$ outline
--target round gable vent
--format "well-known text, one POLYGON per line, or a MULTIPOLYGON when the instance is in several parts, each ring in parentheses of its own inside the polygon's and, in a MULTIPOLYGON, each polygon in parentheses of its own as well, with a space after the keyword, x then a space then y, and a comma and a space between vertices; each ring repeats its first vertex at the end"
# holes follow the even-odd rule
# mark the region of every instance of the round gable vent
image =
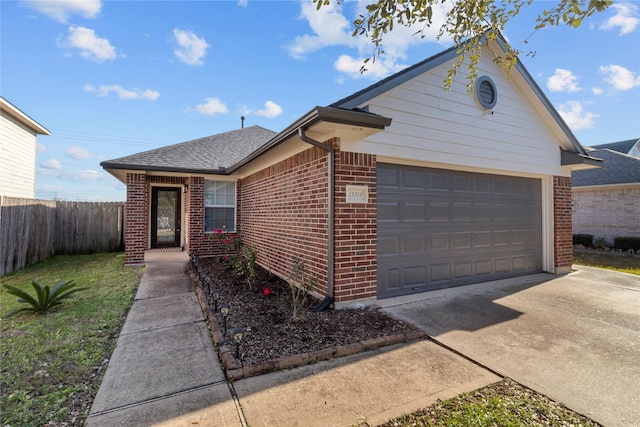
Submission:
POLYGON ((476 97, 479 103, 483 108, 488 110, 493 109, 497 102, 497 89, 495 84, 492 79, 486 76, 482 76, 477 79, 476 84, 476 97))

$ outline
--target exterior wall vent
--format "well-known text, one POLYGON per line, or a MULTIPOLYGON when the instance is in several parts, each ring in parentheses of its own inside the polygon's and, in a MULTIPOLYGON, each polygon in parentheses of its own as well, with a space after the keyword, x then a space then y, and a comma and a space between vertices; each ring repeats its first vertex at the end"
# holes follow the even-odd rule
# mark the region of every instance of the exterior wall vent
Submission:
POLYGON ((476 84, 476 98, 481 106, 485 109, 490 110, 494 108, 497 102, 498 95, 496 86, 492 79, 487 76, 482 76, 477 79, 476 84))

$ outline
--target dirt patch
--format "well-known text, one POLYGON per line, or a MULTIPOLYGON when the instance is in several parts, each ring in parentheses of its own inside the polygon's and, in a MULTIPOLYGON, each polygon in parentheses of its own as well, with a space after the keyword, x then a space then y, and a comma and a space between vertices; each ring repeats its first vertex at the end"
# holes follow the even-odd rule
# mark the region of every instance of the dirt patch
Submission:
MULTIPOLYGON (((408 323, 395 319, 375 308, 354 308, 314 312, 310 310, 320 302, 309 297, 303 318, 294 319, 291 292, 287 282, 259 267, 252 291, 244 277, 239 276, 223 262, 218 262, 215 258, 199 259, 200 274, 192 264, 193 276, 197 278, 208 276, 210 281, 197 280, 201 293, 213 315, 213 322, 221 334, 217 337, 214 329, 214 340, 219 344, 227 341, 227 351, 234 360, 237 368, 242 368, 244 372, 238 374, 243 377, 344 355, 425 336, 423 332, 408 323), (238 350, 239 357, 236 358, 236 346, 229 332, 235 328, 243 328, 246 332, 238 350), (224 334, 225 322, 219 310, 221 304, 229 305, 229 313, 226 318, 226 335, 224 334), (218 290, 217 306, 214 297, 214 290, 218 290)), ((233 368, 222 358, 228 371, 233 368)))

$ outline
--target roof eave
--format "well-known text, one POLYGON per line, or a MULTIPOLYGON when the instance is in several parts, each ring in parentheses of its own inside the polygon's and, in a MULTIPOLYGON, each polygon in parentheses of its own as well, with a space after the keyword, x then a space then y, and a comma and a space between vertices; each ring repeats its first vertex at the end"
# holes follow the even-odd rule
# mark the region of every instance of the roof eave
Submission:
POLYGON ((0 97, 0 109, 23 125, 34 131, 36 134, 49 135, 51 134, 50 131, 27 115, 4 98, 0 97))
POLYGON ((136 164, 120 164, 108 161, 99 163, 101 167, 110 173, 115 176, 112 170, 131 171, 160 172, 168 172, 190 174, 218 174, 223 175, 227 173, 227 168, 222 167, 215 169, 207 169, 185 168, 162 166, 156 166, 136 164))
POLYGON ((596 158, 585 154, 576 153, 568 151, 561 149, 561 166, 569 166, 576 169, 579 168, 581 169, 596 168, 602 167, 603 163, 604 163, 603 159, 596 158))
MULTIPOLYGON (((552 104, 520 60, 521 59, 517 58, 515 67, 545 108, 578 153, 582 155, 587 155, 586 151, 577 139, 569 127, 552 104)), ((506 47, 504 38, 500 35, 496 40, 501 49, 506 52, 506 47)))
POLYGON ((391 119, 386 117, 361 111, 330 107, 323 107, 317 106, 306 114, 252 153, 244 159, 227 169, 227 173, 231 173, 258 158, 263 154, 288 140, 293 137, 298 135, 298 129, 307 129, 316 124, 324 122, 384 130, 391 123, 391 119))

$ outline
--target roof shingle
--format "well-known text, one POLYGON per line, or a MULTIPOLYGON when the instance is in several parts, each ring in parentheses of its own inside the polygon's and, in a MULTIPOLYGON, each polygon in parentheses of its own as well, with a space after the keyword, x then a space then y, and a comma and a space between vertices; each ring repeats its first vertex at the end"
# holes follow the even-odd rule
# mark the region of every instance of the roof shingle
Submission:
POLYGON ((576 187, 602 185, 622 184, 633 183, 640 183, 640 159, 609 149, 597 149, 589 152, 590 156, 603 159, 604 161, 601 168, 574 171, 572 174, 572 186, 576 187))
POLYGON ((253 126, 245 128, 226 132, 172 145, 119 158, 102 162, 101 166, 105 168, 138 169, 147 170, 167 170, 187 172, 191 171, 204 172, 208 171, 215 172, 232 166, 239 162, 276 135, 273 131, 257 126, 253 126))

